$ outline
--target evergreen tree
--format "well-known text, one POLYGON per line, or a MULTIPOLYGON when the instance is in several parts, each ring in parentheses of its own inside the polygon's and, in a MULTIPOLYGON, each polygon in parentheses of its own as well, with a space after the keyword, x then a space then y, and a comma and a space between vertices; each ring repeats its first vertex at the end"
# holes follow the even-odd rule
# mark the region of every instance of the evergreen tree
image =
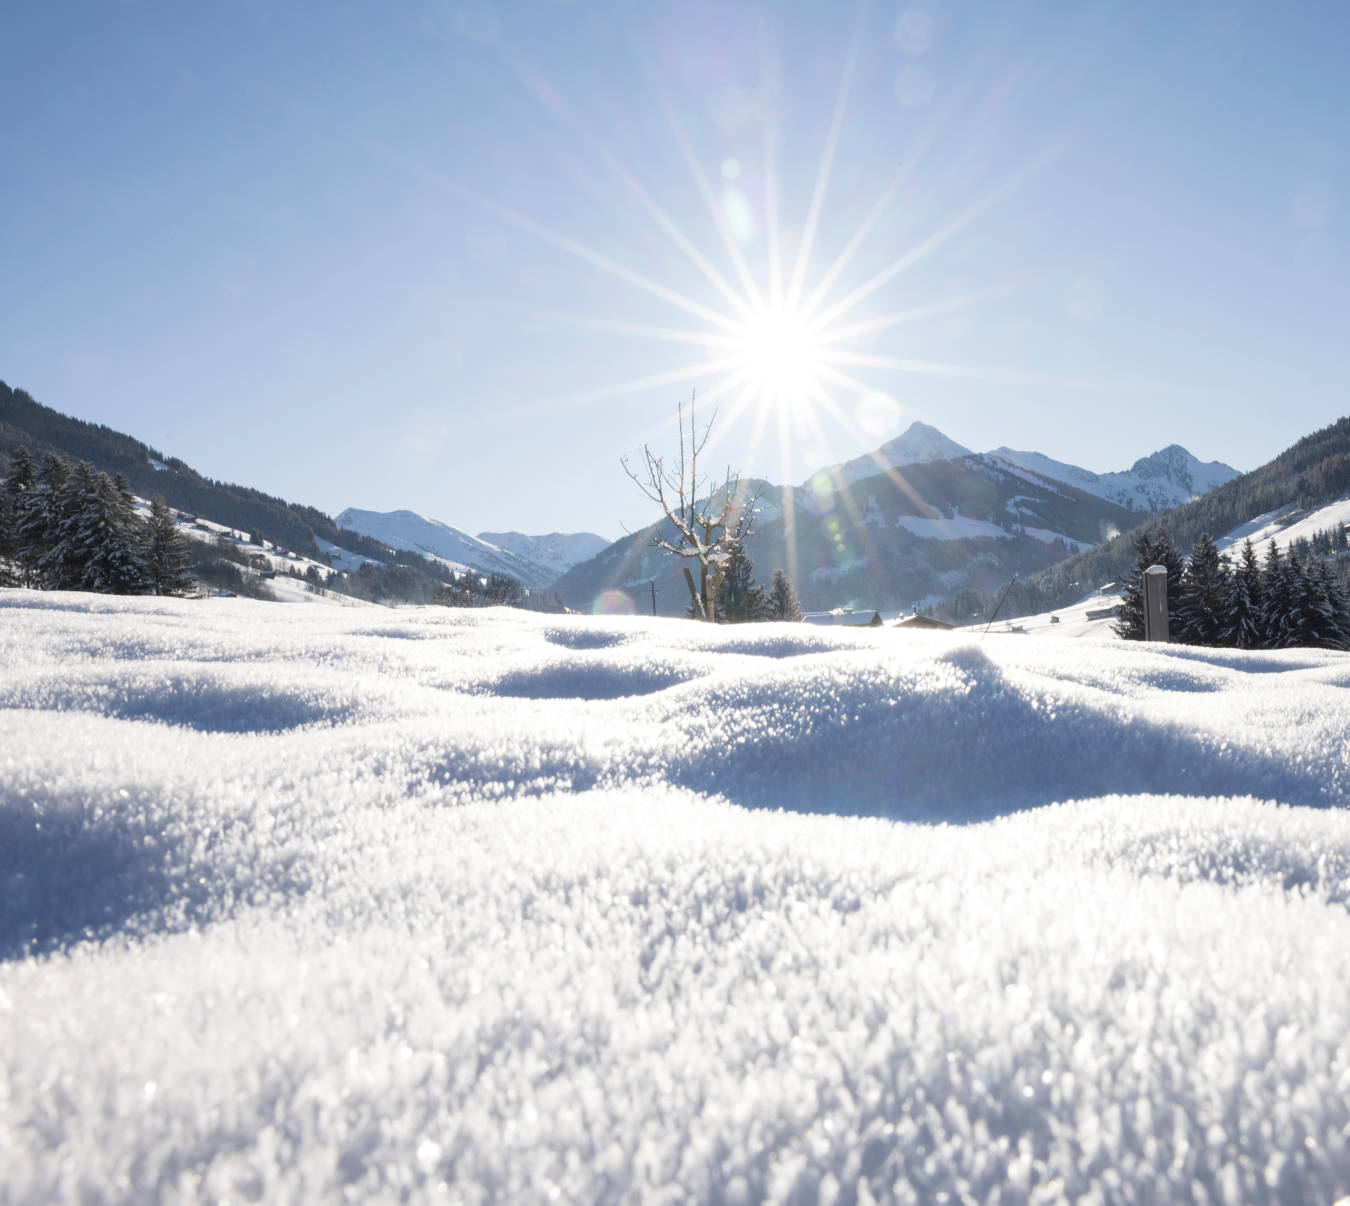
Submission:
POLYGON ((8 475, 0 491, 0 511, 3 511, 6 535, 4 551, 0 555, 6 562, 6 585, 30 585, 31 570, 22 554, 23 542, 20 529, 23 501, 35 487, 37 470, 25 446, 20 446, 11 459, 8 475))
POLYGON ((1311 556, 1303 567, 1303 576, 1307 591, 1304 609, 1303 643, 1313 647, 1346 649, 1346 634, 1342 625, 1343 599, 1340 595, 1338 582, 1325 557, 1311 556))
POLYGON ((1308 575, 1308 564, 1312 557, 1310 550, 1301 557, 1287 555, 1285 572, 1289 583, 1289 609, 1285 622, 1285 647, 1310 647, 1316 645, 1319 626, 1316 611, 1315 585, 1308 575))
POLYGON ((1336 567, 1324 558, 1319 567, 1319 581, 1321 589, 1325 590, 1333 616, 1331 630, 1334 644, 1329 647, 1350 651, 1350 596, 1336 567))
POLYGON ((1203 532, 1197 539, 1183 575, 1176 609, 1177 629, 1171 633, 1173 639, 1180 642, 1210 646, 1220 643, 1223 624, 1223 603, 1228 574, 1228 568, 1211 537, 1203 532))
POLYGON ((1145 635, 1143 574, 1153 564, 1163 564, 1167 570, 1167 586, 1169 633, 1176 633, 1179 623, 1178 605, 1180 600, 1183 570, 1182 557, 1164 528, 1155 527, 1141 532, 1134 540, 1137 557, 1136 567, 1125 580, 1118 621, 1113 627, 1116 634, 1124 639, 1143 640, 1145 635))
POLYGON ((768 597, 768 611, 767 618, 774 621, 797 622, 801 621, 801 612, 797 598, 791 582, 781 569, 774 569, 768 597))
POLYGON ((185 542, 162 495, 157 494, 152 497, 147 535, 146 560, 150 591, 156 595, 182 596, 187 594, 197 585, 189 567, 191 559, 185 542))
POLYGON ((18 543, 17 526, 17 515, 11 495, 7 489, 0 488, 0 586, 14 586, 19 584, 20 579, 17 558, 18 543))
POLYGON ((1260 567, 1254 547, 1249 539, 1243 543, 1238 564, 1226 580, 1222 603, 1219 630, 1219 644, 1242 649, 1260 648, 1262 636, 1261 618, 1262 610, 1260 567))
POLYGON ((727 541, 727 554, 721 565, 721 574, 715 598, 717 620, 729 623, 752 622, 768 618, 768 604, 763 589, 753 580, 753 563, 741 540, 727 541))
POLYGON ((1258 648, 1275 649, 1289 647, 1296 638, 1293 628, 1295 606, 1294 587, 1288 563, 1273 539, 1269 543, 1261 574, 1261 639, 1258 648))
POLYGON ((48 453, 33 476, 32 486, 20 493, 18 499, 18 555, 28 585, 46 589, 68 589, 67 569, 57 551, 66 517, 65 510, 72 503, 65 485, 73 467, 65 457, 48 453))
POLYGON ((74 589, 104 593, 127 594, 143 593, 147 587, 147 574, 143 553, 143 529, 132 507, 130 492, 86 462, 80 462, 69 471, 57 499, 59 518, 56 543, 48 553, 48 565, 60 589, 74 589))

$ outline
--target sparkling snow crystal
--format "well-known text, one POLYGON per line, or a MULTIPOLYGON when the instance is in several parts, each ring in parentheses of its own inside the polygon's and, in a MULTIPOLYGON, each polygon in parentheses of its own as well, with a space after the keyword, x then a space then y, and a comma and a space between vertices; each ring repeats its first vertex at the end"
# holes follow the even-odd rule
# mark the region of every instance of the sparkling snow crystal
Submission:
POLYGON ((0 1201, 1056 1202, 1331 1202, 1350 1192, 1350 656, 1325 652, 1254 653, 920 633, 420 609, 383 611, 0 592, 0 1201))

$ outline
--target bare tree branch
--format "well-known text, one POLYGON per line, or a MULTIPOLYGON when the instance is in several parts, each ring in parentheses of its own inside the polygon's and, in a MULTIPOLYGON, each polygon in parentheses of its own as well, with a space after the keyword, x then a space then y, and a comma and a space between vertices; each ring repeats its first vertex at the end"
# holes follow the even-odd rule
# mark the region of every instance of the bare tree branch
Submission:
POLYGON ((698 585, 687 565, 684 570, 694 612, 709 622, 714 618, 714 602, 730 544, 744 540, 752 528, 758 495, 748 500, 740 498, 740 476, 727 467, 721 486, 700 499, 699 458, 708 442, 713 419, 699 431, 696 420, 696 395, 692 396, 686 432, 684 404, 678 406, 678 473, 667 469, 664 459, 643 444, 643 465, 636 472, 626 457, 620 460, 624 470, 646 497, 658 505, 678 537, 672 540, 658 529, 652 543, 667 554, 699 563, 698 585))

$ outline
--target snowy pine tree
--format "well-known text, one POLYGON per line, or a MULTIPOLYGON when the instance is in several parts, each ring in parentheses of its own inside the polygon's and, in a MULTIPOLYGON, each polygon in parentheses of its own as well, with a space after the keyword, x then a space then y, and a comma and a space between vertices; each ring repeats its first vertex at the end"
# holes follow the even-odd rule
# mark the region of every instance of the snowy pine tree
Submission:
POLYGON ((20 574, 17 558, 18 541, 17 530, 17 516, 11 496, 7 490, 0 488, 0 586, 14 586, 19 584, 20 574))
POLYGON ((1240 649, 1258 649, 1262 640, 1260 567, 1254 547, 1249 539, 1242 546, 1238 563, 1226 580, 1221 606, 1219 629, 1219 644, 1240 649))
POLYGON ((20 492, 18 499, 18 557, 24 568, 28 585, 46 589, 65 589, 66 570, 56 552, 64 517, 62 508, 70 504, 65 484, 73 466, 66 458, 48 453, 34 474, 31 487, 20 492))
POLYGON ((27 585, 48 589, 85 590, 107 593, 142 593, 146 587, 143 527, 132 506, 132 497, 124 482, 121 488, 87 462, 74 463, 63 456, 47 455, 28 489, 16 491, 18 543, 17 560, 27 585))
POLYGON ((722 564, 722 571, 716 594, 716 618, 721 622, 734 623, 759 621, 767 618, 768 604, 763 589, 753 580, 753 563, 741 540, 728 541, 726 556, 722 564))
POLYGON ((1332 613, 1331 633, 1333 643, 1327 647, 1350 651, 1350 597, 1344 589, 1340 576, 1329 560, 1323 559, 1319 566, 1319 589, 1325 591, 1332 613))
POLYGON ((1167 570, 1167 585, 1169 630, 1174 632, 1179 624, 1178 605, 1180 599, 1183 570, 1182 558, 1165 529, 1157 527, 1141 532, 1134 542, 1138 558, 1136 567, 1125 580, 1118 621, 1112 628, 1122 639, 1143 640, 1145 634, 1143 592, 1143 574, 1153 564, 1163 564, 1167 570))
POLYGON ((1220 643, 1223 624, 1223 604, 1228 575, 1228 568, 1212 538, 1203 532, 1197 539, 1183 574, 1176 610, 1177 628, 1171 633, 1172 639, 1184 643, 1212 646, 1220 643))
POLYGON ((64 588, 120 594, 144 593, 147 577, 144 559, 142 526, 131 506, 129 493, 86 462, 78 462, 68 474, 57 503, 60 514, 57 543, 49 558, 64 588))
POLYGON ((191 559, 185 542, 162 495, 156 494, 151 501, 146 558, 150 590, 155 595, 186 595, 195 587, 195 580, 189 568, 191 559))
POLYGON ((1259 648, 1270 649, 1286 648, 1294 642, 1293 622, 1295 609, 1294 586, 1286 559, 1272 538, 1269 544, 1262 568, 1261 581, 1260 641, 1259 648))
POLYGON ((1303 610, 1303 643, 1313 647, 1340 649, 1346 648, 1340 613, 1343 607, 1343 599, 1339 597, 1339 584, 1325 557, 1311 555, 1302 568, 1306 592, 1303 610))
POLYGON ((22 524, 25 501, 36 486, 37 469, 27 449, 20 446, 12 459, 3 488, 4 501, 0 503, 8 514, 8 536, 7 557, 9 576, 13 585, 26 586, 32 584, 32 569, 25 557, 22 524))
POLYGON ((781 569, 774 569, 768 597, 768 611, 767 618, 774 621, 797 622, 801 621, 801 613, 799 604, 791 582, 781 569))

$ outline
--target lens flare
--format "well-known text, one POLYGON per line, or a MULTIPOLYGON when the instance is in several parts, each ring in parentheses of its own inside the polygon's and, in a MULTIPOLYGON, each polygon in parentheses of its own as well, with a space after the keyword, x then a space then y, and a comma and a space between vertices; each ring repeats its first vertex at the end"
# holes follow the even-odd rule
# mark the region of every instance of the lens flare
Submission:
POLYGON ((635 615, 636 609, 633 599, 625 593, 619 590, 607 590, 595 598, 592 608, 592 615, 635 615))

